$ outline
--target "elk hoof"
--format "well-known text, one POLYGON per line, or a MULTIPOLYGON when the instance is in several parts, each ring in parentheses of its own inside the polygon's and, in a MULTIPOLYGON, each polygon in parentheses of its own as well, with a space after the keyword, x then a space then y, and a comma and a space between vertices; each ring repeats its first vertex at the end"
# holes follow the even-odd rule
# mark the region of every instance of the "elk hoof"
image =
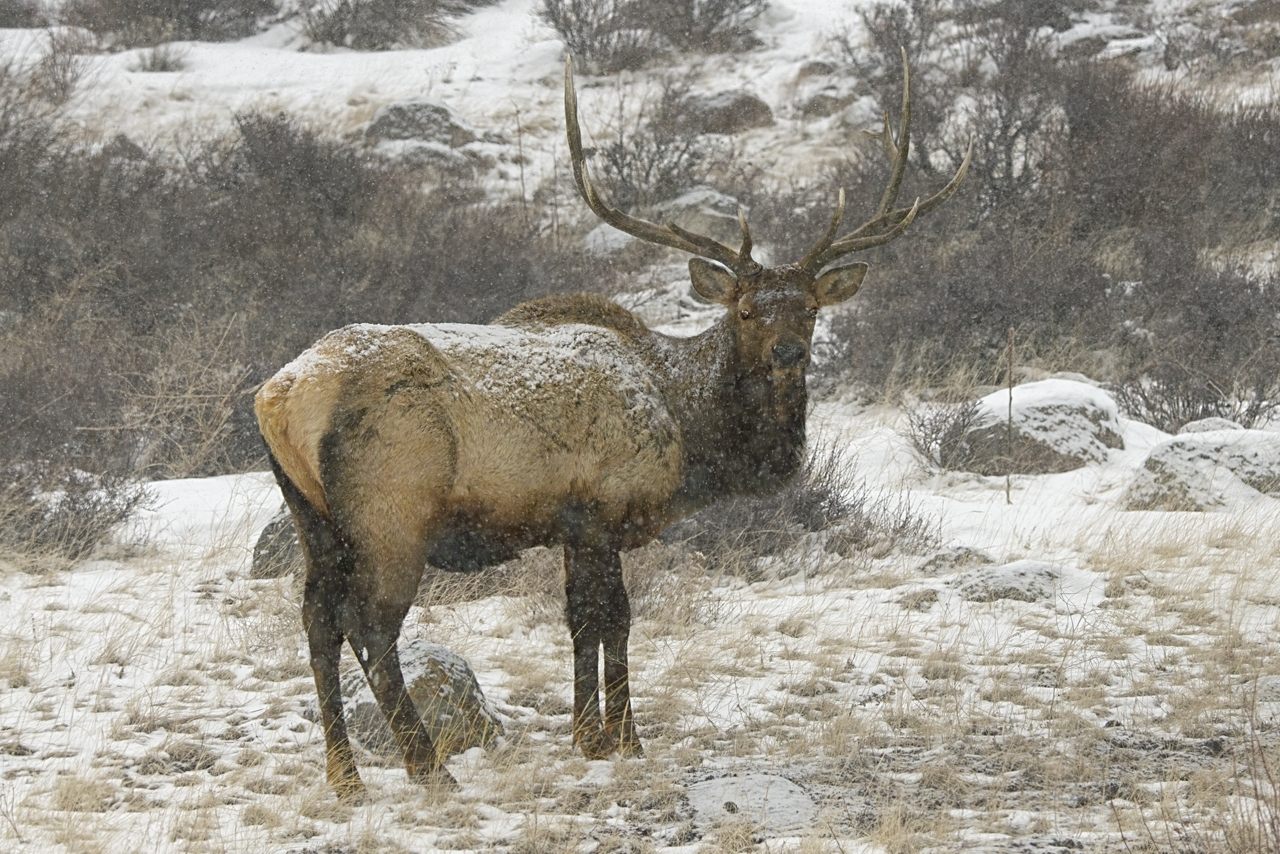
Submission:
POLYGON ((348 805, 357 805, 366 801, 367 795, 367 790, 358 773, 353 772, 336 779, 330 779, 330 783, 339 802, 348 805))
POLYGON ((617 749, 620 756, 631 758, 643 757, 644 753, 640 739, 633 732, 629 737, 625 736, 619 739, 617 743, 617 749))
POLYGON ((438 789, 446 791, 457 791, 460 787, 455 778, 443 766, 431 767, 409 768, 409 778, 416 784, 424 787, 438 789))
POLYGON ((613 737, 602 730, 582 734, 576 739, 578 746, 586 759, 593 760, 606 759, 616 751, 618 747, 617 741, 613 737))

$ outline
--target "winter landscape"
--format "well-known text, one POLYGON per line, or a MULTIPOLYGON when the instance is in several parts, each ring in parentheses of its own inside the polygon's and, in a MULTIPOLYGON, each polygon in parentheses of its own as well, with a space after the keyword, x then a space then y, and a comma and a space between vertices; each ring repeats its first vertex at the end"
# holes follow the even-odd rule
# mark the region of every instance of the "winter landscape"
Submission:
POLYGON ((66 0, 0 0, 0 844, 7 850, 678 852, 1256 852, 1280 850, 1280 290, 1276 277, 1280 192, 1280 3, 1264 0, 403 0, 66 0), (575 190, 565 132, 563 59, 572 50, 588 163, 614 205, 736 244, 741 207, 765 263, 788 264, 822 235, 843 188, 852 225, 873 214, 890 171, 879 130, 900 120, 901 47, 911 56, 912 142, 900 204, 937 192, 974 148, 964 185, 892 243, 858 254, 871 268, 859 293, 818 316, 808 375, 807 464, 780 492, 718 502, 622 557, 631 601, 630 684, 644 756, 588 759, 572 743, 573 658, 560 553, 540 547, 474 573, 428 570, 399 640, 406 677, 458 788, 410 783, 350 649, 341 663, 347 713, 367 797, 339 800, 325 780, 325 742, 302 622, 302 559, 252 415, 255 389, 326 332, 350 323, 485 323, 523 300, 564 292, 599 292, 670 336, 697 335, 725 313, 692 290, 684 253, 647 245, 598 221, 575 190))

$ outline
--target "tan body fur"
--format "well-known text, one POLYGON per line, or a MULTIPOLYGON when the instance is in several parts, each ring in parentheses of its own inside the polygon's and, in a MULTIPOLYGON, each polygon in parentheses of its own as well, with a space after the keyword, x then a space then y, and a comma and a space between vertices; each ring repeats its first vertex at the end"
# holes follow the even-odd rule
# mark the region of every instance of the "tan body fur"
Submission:
MULTIPOLYGON (((352 326, 332 332, 262 386, 256 401, 262 434, 285 473, 315 507, 365 542, 411 537, 424 550, 434 524, 453 518, 525 545, 559 543, 565 508, 588 508, 594 520, 610 528, 628 528, 630 546, 655 535, 680 477, 680 432, 651 373, 640 365, 626 337, 611 329, 577 324, 530 328, 448 325, 352 326)), ((402 555, 368 555, 374 564, 402 555)), ((407 567, 417 585, 421 566, 407 567)))

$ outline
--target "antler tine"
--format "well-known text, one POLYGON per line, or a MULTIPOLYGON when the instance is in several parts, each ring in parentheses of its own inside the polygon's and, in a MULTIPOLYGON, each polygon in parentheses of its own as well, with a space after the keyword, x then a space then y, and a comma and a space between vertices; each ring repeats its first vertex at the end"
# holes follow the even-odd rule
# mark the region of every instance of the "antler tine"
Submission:
POLYGON ((887 111, 884 116, 884 142, 887 152, 891 149, 891 176, 882 196, 876 215, 881 216, 891 209, 895 201, 903 180, 910 149, 910 122, 911 110, 910 87, 910 67, 905 48, 900 48, 903 65, 903 90, 899 121, 899 130, 895 140, 892 136, 889 125, 889 117, 887 111))
POLYGON ((807 269, 817 269, 816 261, 825 253, 832 243, 842 221, 845 210, 846 197, 844 188, 840 188, 838 192, 838 202, 827 229, 822 236, 808 251, 799 263, 800 267, 807 269))
POLYGON ((891 161, 891 173, 875 215, 852 231, 838 239, 833 238, 834 228, 806 255, 801 265, 814 270, 820 269, 843 255, 885 244, 901 235, 917 217, 930 211, 952 196, 966 177, 972 158, 974 144, 971 138, 962 162, 950 181, 937 192, 923 200, 919 199, 909 208, 893 208, 902 184, 910 148, 910 69, 904 49, 903 53, 904 83, 899 130, 895 138, 886 112, 880 141, 891 161))
POLYGON ((905 228, 901 225, 909 214, 914 218, 927 213, 939 206, 954 194, 962 184, 970 167, 974 144, 972 138, 968 145, 964 159, 948 183, 937 192, 925 199, 917 201, 911 209, 899 208, 871 219, 854 231, 831 243, 814 265, 813 269, 819 269, 842 255, 888 242, 887 240, 877 240, 877 230, 887 225, 892 227, 887 233, 897 237, 905 228))
POLYGON ((565 56, 565 106, 566 130, 574 179, 580 194, 591 210, 603 221, 617 229, 645 241, 666 246, 714 260, 736 271, 749 259, 711 238, 691 232, 674 225, 661 225, 629 215, 609 205, 602 197, 591 181, 586 164, 579 121, 571 57, 565 56))
POLYGON ((738 209, 738 220, 740 228, 741 238, 741 242, 738 254, 743 263, 750 261, 755 262, 751 258, 751 253, 753 246, 753 240, 750 232, 745 210, 741 205, 738 209))

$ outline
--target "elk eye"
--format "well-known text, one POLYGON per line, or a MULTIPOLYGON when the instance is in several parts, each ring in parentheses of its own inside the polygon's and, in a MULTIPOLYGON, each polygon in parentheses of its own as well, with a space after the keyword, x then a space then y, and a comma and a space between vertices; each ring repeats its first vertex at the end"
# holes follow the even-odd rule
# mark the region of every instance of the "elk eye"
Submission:
POLYGON ((816 306, 810 306, 807 310, 807 314, 811 317, 816 317, 820 309, 816 306))
POLYGON ((741 319, 746 320, 751 318, 752 314, 749 309, 744 308, 739 310, 739 315, 741 319))

